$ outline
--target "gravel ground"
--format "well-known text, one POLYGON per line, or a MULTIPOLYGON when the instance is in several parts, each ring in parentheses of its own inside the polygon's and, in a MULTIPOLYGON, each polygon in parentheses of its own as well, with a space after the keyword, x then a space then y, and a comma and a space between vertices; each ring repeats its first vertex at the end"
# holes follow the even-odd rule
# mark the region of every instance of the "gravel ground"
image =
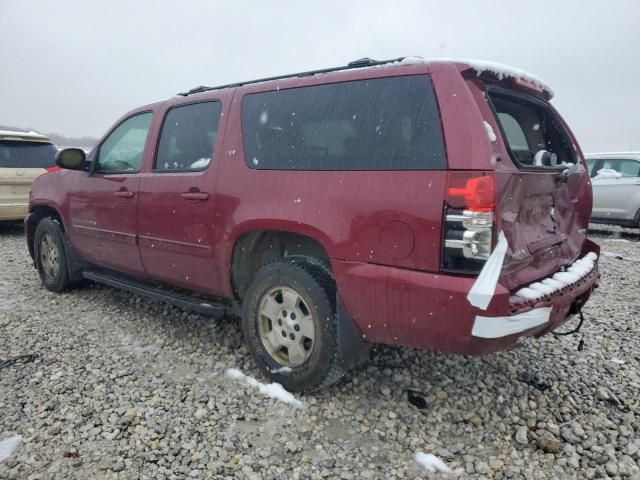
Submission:
POLYGON ((443 474, 427 474, 413 460, 417 451, 438 455, 462 478, 640 478, 640 379, 638 373, 640 330, 637 320, 639 302, 640 232, 601 227, 591 233, 604 249, 635 259, 601 258, 602 285, 585 309, 584 350, 578 351, 579 336, 552 337, 528 341, 519 349, 478 359, 379 346, 372 354, 372 360, 326 391, 296 397, 306 405, 303 410, 262 395, 253 387, 224 377, 227 368, 236 368, 264 382, 248 356, 235 320, 217 321, 105 287, 98 286, 59 295, 45 291, 30 263, 20 228, 3 226, 0 233, 0 358, 37 353, 38 359, 0 369, 0 440, 18 434, 23 439, 12 456, 0 463, 0 478, 56 479, 61 478, 443 478, 443 474))

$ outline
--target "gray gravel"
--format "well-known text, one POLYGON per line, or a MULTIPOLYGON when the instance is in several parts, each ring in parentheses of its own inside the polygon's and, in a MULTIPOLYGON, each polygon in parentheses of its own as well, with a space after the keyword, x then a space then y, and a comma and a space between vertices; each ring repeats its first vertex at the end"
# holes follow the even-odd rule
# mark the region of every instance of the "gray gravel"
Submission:
MULTIPOLYGON (((522 348, 481 358, 444 355, 390 347, 376 348, 369 364, 348 375, 341 383, 323 392, 296 396, 307 405, 303 411, 258 393, 254 387, 225 378, 226 368, 236 368, 263 381, 247 354, 235 320, 216 321, 112 289, 98 286, 59 295, 42 288, 28 256, 20 228, 0 225, 0 359, 32 353, 40 356, 34 361, 0 369, 0 440, 19 433, 24 439, 12 456, 0 464, 0 478, 56 479, 61 478, 443 478, 443 474, 426 474, 413 461, 416 450, 437 455, 465 478, 527 479, 640 478, 640 382, 639 263, 608 257, 601 258, 602 285, 585 309, 584 350, 577 351, 579 336, 527 341, 522 348), (407 388, 419 392, 412 395, 427 406, 421 410, 407 401, 407 388)), ((605 250, 640 260, 639 231, 599 228, 592 234, 605 250)))

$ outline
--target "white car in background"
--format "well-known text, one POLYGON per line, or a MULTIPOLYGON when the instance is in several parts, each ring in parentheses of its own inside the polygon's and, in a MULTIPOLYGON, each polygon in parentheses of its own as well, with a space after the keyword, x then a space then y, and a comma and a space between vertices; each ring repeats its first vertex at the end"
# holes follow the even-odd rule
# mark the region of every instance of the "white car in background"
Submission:
POLYGON ((593 206, 591 223, 613 224, 628 227, 635 227, 640 228, 640 152, 627 152, 621 153, 612 152, 585 155, 590 170, 593 192, 593 206))
POLYGON ((57 150, 48 137, 42 135, 35 132, 0 131, 0 221, 9 221, 20 220, 26 217, 28 210, 29 195, 32 183, 36 178, 44 173, 58 169, 55 165, 55 157, 57 150))

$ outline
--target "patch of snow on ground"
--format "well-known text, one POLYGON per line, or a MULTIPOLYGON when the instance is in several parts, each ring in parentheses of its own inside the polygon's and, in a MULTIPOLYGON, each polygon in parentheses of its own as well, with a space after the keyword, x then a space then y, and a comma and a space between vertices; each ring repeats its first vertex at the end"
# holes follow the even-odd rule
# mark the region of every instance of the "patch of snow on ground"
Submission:
POLYGON ((284 389, 281 384, 277 383, 264 384, 252 377, 246 375, 239 370, 234 368, 226 370, 225 374, 227 377, 237 381, 246 383, 248 385, 258 389, 258 391, 264 395, 268 396, 292 405, 297 408, 304 408, 304 403, 297 399, 289 392, 284 389))
POLYGON ((427 471, 427 472, 434 473, 438 472, 443 473, 457 473, 459 472, 454 472, 438 457, 432 454, 428 454, 421 452, 416 452, 415 457, 415 461, 427 471))
POLYGON ((19 436, 14 436, 0 441, 0 462, 1 462, 10 457, 14 452, 21 441, 23 437, 19 436))
POLYGON ((619 364, 620 365, 625 364, 625 361, 616 357, 612 357, 610 360, 611 363, 619 364))

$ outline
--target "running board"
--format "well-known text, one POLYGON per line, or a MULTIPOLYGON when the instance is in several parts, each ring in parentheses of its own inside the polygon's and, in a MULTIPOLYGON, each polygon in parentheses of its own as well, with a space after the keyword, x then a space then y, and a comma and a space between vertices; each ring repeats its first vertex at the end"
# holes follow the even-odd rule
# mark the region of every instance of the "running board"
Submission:
POLYGON ((205 300, 195 298, 167 291, 167 290, 136 280, 103 272, 99 272, 92 270, 85 270, 83 273, 84 278, 112 287, 124 290, 156 300, 160 300, 185 309, 192 310, 201 314, 219 317, 223 316, 227 311, 227 306, 220 303, 210 303, 205 300))

